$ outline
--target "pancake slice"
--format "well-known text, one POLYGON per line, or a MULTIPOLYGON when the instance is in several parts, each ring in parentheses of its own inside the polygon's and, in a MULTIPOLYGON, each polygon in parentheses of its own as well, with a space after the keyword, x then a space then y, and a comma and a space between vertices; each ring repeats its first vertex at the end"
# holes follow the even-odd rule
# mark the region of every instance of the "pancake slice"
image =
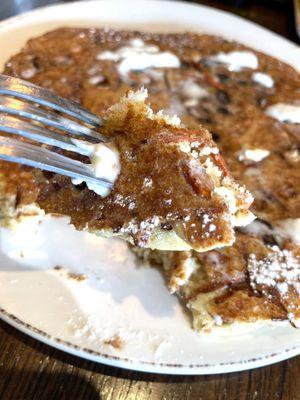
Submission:
MULTIPOLYGON (((112 191, 57 175, 31 170, 36 180, 36 195, 35 202, 46 214, 53 213, 68 216, 77 229, 86 230, 104 237, 116 236, 125 239, 139 247, 166 250, 184 250, 193 249, 199 252, 230 245, 235 241, 234 227, 246 225, 254 219, 253 214, 249 210, 252 200, 251 194, 233 180, 223 159, 209 132, 201 127, 195 130, 187 129, 176 116, 170 117, 161 112, 156 113, 146 104, 147 90, 143 89, 135 92, 130 91, 116 104, 110 107, 104 115, 101 133, 112 140, 108 143, 91 145, 79 140, 74 140, 75 145, 89 150, 89 158, 84 156, 81 160, 90 163, 97 176, 107 179, 112 183, 112 191)), ((7 178, 4 174, 2 180, 4 186, 7 178)), ((79 157, 69 152, 70 157, 79 157)), ((8 213, 2 209, 2 216, 8 213)))
POLYGON ((295 326, 300 327, 300 257, 299 248, 287 239, 279 245, 266 245, 261 236, 240 231, 233 246, 203 253, 198 253, 194 251, 178 252, 162 252, 155 250, 133 248, 134 252, 145 261, 161 268, 167 280, 170 291, 178 295, 192 313, 194 329, 201 333, 210 333, 214 331, 224 333, 251 329, 259 326, 285 324, 289 323, 295 326))

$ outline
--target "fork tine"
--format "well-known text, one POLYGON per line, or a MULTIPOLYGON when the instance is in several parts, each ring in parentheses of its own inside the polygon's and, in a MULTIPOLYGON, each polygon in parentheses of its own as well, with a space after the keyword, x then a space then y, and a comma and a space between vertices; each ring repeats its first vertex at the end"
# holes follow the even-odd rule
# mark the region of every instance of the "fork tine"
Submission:
POLYGON ((0 96, 0 112, 4 112, 10 114, 34 120, 59 129, 65 131, 74 135, 78 135, 83 136, 83 139, 89 141, 93 143, 97 143, 101 141, 107 141, 108 139, 104 136, 97 132, 85 126, 81 125, 70 119, 58 115, 49 111, 46 111, 34 105, 29 104, 23 101, 19 100, 0 96))
POLYGON ((101 119, 95 115, 87 111, 74 101, 68 100, 58 96, 48 89, 42 88, 36 85, 20 79, 0 74, 0 94, 3 94, 28 100, 51 108, 74 117, 81 121, 89 124, 95 127, 101 126, 101 119))
POLYGON ((93 172, 88 165, 76 160, 71 159, 62 155, 53 152, 47 149, 43 148, 18 140, 6 137, 0 137, 0 159, 11 162, 19 163, 41 169, 90 182, 106 188, 112 188, 112 183, 100 178, 96 178, 93 172))
POLYGON ((77 147, 70 137, 63 135, 28 122, 4 115, 0 115, 0 131, 21 136, 32 140, 52 146, 55 146, 65 150, 72 151, 84 155, 89 155, 88 151, 81 148, 77 147))

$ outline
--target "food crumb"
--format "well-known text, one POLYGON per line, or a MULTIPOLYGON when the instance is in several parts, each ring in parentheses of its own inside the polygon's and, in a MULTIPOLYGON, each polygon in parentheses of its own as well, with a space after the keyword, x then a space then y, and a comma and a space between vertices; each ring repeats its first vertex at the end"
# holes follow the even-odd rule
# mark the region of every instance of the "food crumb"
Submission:
POLYGON ((68 272, 67 276, 71 279, 76 280, 78 282, 79 282, 83 281, 87 279, 86 275, 72 272, 68 272))
POLYGON ((109 338, 104 341, 104 344, 109 345, 119 350, 123 347, 123 343, 119 335, 115 335, 109 338))

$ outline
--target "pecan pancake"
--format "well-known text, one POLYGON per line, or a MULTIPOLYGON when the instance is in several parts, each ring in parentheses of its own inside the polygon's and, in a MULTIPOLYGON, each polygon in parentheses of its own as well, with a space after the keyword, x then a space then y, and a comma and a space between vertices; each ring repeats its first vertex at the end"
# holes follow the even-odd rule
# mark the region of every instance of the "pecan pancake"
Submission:
MULTIPOLYGON (((74 145, 86 150, 91 163, 90 167, 98 177, 105 178, 112 184, 112 189, 104 188, 100 185, 87 183, 58 175, 31 170, 36 183, 36 194, 35 203, 45 212, 68 216, 77 229, 92 232, 106 237, 117 236, 125 239, 140 247, 146 247, 170 250, 184 250, 192 248, 198 251, 203 251, 232 244, 234 240, 234 226, 244 225, 253 219, 253 215, 248 209, 252 202, 252 198, 249 192, 234 182, 208 131, 203 128, 188 130, 181 124, 179 119, 166 116, 161 112, 156 115, 145 102, 148 92, 144 89, 136 92, 130 92, 104 114, 101 134, 108 139, 107 143, 92 144, 73 138, 74 145)), ((2 176, 2 192, 5 198, 6 184, 8 193, 12 182, 8 174, 2 176)), ((86 161, 87 156, 82 156, 82 161, 86 161)), ((3 209, 3 215, 10 214, 3 209)), ((69 157, 75 156, 68 152, 69 157)), ((26 179, 24 173, 22 179, 26 179)))
POLYGON ((164 252, 135 248, 134 250, 140 257, 154 265, 162 266, 171 292, 178 294, 183 301, 192 312, 194 328, 199 331, 209 332, 216 328, 223 331, 238 325, 248 327, 252 324, 259 325, 277 323, 288 321, 295 326, 299 325, 300 317, 300 256, 299 247, 288 240, 280 244, 265 244, 261 237, 251 233, 239 232, 233 246, 203 253, 199 253, 191 251, 183 252, 164 252))
MULTIPOLYGON (((155 112, 163 109, 170 115, 177 114, 188 128, 199 129, 200 123, 211 132, 234 177, 254 194, 253 210, 260 220, 259 224, 252 223, 247 229, 237 234, 237 242, 232 247, 198 255, 193 252, 163 252, 144 250, 143 256, 164 265, 172 290, 180 294, 193 310, 195 328, 228 326, 243 322, 248 323, 288 320, 295 324, 299 315, 299 254, 300 188, 299 122, 300 78, 298 71, 280 61, 239 44, 214 36, 190 34, 157 34, 90 29, 73 29, 68 28, 54 31, 28 42, 24 49, 6 64, 5 73, 27 79, 81 103, 95 113, 100 115, 130 89, 136 90, 143 85, 148 89, 151 106, 155 112), (277 269, 273 281, 265 279, 269 269, 277 269)), ((30 172, 16 166, 9 175, 11 193, 16 193, 11 206, 11 216, 24 205, 32 203, 36 189, 31 177, 27 182, 28 196, 23 194, 24 181, 19 178, 21 170, 30 177, 30 172)), ((59 177, 49 177, 58 193, 62 190, 74 191, 68 178, 55 182, 59 177)))

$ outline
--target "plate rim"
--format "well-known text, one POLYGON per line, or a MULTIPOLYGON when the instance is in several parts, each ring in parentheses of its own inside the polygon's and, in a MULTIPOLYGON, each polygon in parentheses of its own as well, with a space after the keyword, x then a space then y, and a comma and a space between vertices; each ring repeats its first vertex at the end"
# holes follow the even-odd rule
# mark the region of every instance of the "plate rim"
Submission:
MULTIPOLYGON (((0 319, 27 335, 47 345, 75 356, 92 361, 115 367, 142 372, 151 373, 181 375, 200 375, 226 373, 242 371, 265 366, 275 363, 300 355, 300 346, 289 347, 277 352, 252 359, 212 364, 193 364, 189 365, 175 364, 171 364, 132 359, 99 352, 86 348, 82 348, 77 345, 49 335, 45 332, 29 324, 0 307, 0 319)), ((141 1, 131 0, 131 3, 164 3, 170 6, 175 7, 182 5, 190 9, 194 8, 201 9, 240 21, 248 26, 260 31, 267 33, 291 48, 299 51, 299 46, 291 41, 270 30, 244 18, 222 10, 200 4, 192 4, 181 1, 159 0, 143 0, 141 1)), ((37 15, 47 13, 47 9, 55 9, 59 10, 75 6, 79 7, 88 2, 86 1, 75 1, 65 4, 53 4, 41 7, 4 20, 0 22, 0 37, 5 28, 37 15)), ((122 0, 88 0, 89 3, 101 4, 118 3, 122 3, 122 0)))
MULTIPOLYGON (((132 6, 133 3, 140 4, 142 3, 156 5, 160 3, 168 5, 177 8, 181 7, 199 9, 205 10, 213 14, 222 16, 242 23, 250 28, 251 27, 279 40, 281 43, 289 46, 290 50, 294 50, 300 53, 300 45, 281 35, 259 24, 241 16, 228 11, 209 6, 203 4, 191 3, 181 0, 128 0, 132 6)), ((38 7, 32 10, 26 11, 19 14, 0 21, 0 35, 2 29, 9 26, 33 16, 40 14, 44 14, 48 9, 54 9, 78 7, 88 3, 103 4, 124 4, 122 0, 72 0, 71 2, 59 4, 50 4, 38 7)), ((238 40, 239 43, 243 43, 243 41, 238 40)), ((222 33, 219 35, 225 37, 222 33)), ((285 60, 282 60, 286 63, 289 63, 285 60)), ((264 50, 267 55, 269 53, 264 50)), ((298 67, 292 66, 296 69, 298 67)))
POLYGON ((0 307, 0 319, 13 327, 19 331, 49 346, 72 355, 91 361, 114 367, 146 373, 181 375, 213 375, 225 373, 240 372, 251 369, 258 368, 273 364, 300 355, 300 346, 294 346, 283 351, 274 353, 260 357, 246 360, 212 364, 207 363, 201 364, 174 364, 153 362, 144 360, 137 360, 99 352, 86 348, 81 347, 70 342, 52 336, 40 329, 34 327, 0 307))

